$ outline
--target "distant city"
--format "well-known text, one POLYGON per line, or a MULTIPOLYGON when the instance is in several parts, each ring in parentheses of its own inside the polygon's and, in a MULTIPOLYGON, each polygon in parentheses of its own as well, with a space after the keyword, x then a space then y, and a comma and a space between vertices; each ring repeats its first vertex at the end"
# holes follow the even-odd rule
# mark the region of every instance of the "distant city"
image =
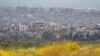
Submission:
POLYGON ((37 7, 33 8, 23 7, 17 6, 19 7, 0 7, 0 23, 21 23, 19 22, 23 23, 27 23, 26 24, 30 22, 35 20, 36 21, 41 21, 46 23, 50 21, 59 22, 60 23, 64 23, 73 24, 71 25, 75 24, 73 25, 78 24, 88 24, 86 23, 95 24, 99 24, 100 22, 100 10, 98 9, 90 9, 92 8, 85 9, 81 9, 67 8, 58 8, 60 7, 56 8, 47 8, 37 7))
POLYGON ((100 39, 100 10, 96 9, 81 9, 65 8, 36 8, 20 7, 0 7, 0 43, 10 43, 15 41, 19 42, 23 41, 28 42, 33 40, 31 39, 48 39, 52 40, 59 39, 68 39, 82 41, 99 41, 100 39))

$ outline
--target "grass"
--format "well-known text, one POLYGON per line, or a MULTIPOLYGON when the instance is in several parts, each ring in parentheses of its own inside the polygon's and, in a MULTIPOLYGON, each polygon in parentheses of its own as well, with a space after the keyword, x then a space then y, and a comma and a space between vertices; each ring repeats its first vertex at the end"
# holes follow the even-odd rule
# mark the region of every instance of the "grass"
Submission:
POLYGON ((65 40, 60 42, 58 41, 52 42, 50 43, 49 41, 44 44, 36 46, 35 45, 31 46, 26 45, 27 47, 19 45, 17 46, 18 45, 13 45, 5 46, 5 47, 1 45, 0 48, 0 56, 100 56, 100 44, 95 42, 96 43, 92 42, 87 42, 89 43, 85 42, 82 42, 68 41, 65 40))
POLYGON ((100 56, 100 43, 95 41, 96 42, 89 42, 79 41, 65 40, 55 40, 57 41, 53 40, 52 41, 50 40, 41 40, 39 41, 38 39, 30 43, 29 42, 25 42, 25 44, 18 42, 20 43, 14 44, 9 44, 11 45, 7 44, 4 44, 0 45, 0 56, 100 56))

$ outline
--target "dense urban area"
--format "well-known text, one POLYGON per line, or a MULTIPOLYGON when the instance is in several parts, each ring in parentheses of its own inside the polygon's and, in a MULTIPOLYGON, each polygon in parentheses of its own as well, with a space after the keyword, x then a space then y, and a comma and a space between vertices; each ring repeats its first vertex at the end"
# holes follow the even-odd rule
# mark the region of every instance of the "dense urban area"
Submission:
MULTIPOLYGON (((19 43, 31 43, 35 41, 32 41, 37 39, 44 40, 61 40, 66 39, 80 41, 99 41, 100 39, 100 10, 96 9, 89 9, 91 8, 85 9, 81 9, 65 8, 40 8, 42 7, 36 8, 20 7, 0 7, 0 43, 2 44, 19 43)), ((38 43, 42 43, 41 42, 43 43, 44 42, 42 41, 38 43)))

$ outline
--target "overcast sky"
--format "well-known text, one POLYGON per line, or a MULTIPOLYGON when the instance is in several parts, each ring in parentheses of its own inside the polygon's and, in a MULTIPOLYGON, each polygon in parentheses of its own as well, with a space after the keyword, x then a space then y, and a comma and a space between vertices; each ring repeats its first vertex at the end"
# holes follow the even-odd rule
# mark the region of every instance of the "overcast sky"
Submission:
POLYGON ((42 7, 46 8, 55 7, 59 7, 72 8, 96 8, 100 9, 100 0, 0 0, 0 6, 22 6, 35 7, 42 7))

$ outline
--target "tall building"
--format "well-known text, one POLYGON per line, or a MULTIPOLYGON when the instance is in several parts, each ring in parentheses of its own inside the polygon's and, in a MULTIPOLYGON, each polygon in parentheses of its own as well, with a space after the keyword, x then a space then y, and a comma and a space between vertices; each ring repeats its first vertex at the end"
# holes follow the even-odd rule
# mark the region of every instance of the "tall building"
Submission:
POLYGON ((30 23, 29 27, 31 30, 42 29, 43 29, 45 24, 43 22, 35 21, 34 23, 34 21, 30 23))

